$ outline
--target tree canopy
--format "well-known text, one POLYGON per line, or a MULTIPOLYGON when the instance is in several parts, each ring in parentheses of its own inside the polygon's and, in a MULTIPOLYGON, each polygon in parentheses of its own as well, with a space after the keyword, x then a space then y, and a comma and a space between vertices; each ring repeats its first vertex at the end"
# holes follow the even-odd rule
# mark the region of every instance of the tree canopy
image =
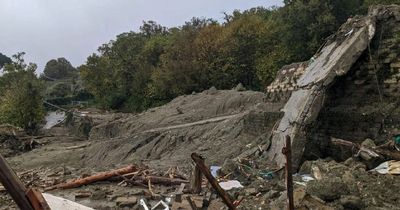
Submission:
POLYGON ((24 53, 19 53, 12 56, 12 62, 5 65, 4 70, 4 75, 0 76, 0 123, 9 123, 31 131, 36 129, 38 124, 42 121, 44 113, 42 97, 42 93, 43 87, 40 81, 36 76, 35 72, 37 67, 35 63, 26 64, 23 58, 24 53))
POLYGON ((42 77, 45 79, 51 79, 49 80, 56 79, 64 79, 72 76, 77 74, 76 70, 71 64, 68 60, 62 57, 62 58, 53 59, 47 62, 47 63, 44 69, 42 77))
POLYGON ((5 64, 10 63, 11 63, 11 59, 5 55, 1 53, 0 54, 0 69, 1 69, 3 68, 5 64))
POLYGON ((179 27, 167 28, 152 21, 144 22, 138 32, 129 32, 118 35, 116 39, 99 47, 98 53, 89 56, 86 63, 78 68, 85 86, 95 97, 98 103, 105 108, 118 109, 129 111, 138 111, 164 103, 179 95, 202 91, 213 86, 220 89, 229 89, 241 82, 247 89, 262 90, 273 80, 277 71, 284 65, 309 59, 332 33, 351 16, 366 14, 368 6, 378 3, 400 3, 396 0, 288 0, 283 7, 264 8, 258 7, 243 11, 235 11, 231 14, 225 14, 225 20, 222 24, 212 19, 202 18, 194 18, 179 27))

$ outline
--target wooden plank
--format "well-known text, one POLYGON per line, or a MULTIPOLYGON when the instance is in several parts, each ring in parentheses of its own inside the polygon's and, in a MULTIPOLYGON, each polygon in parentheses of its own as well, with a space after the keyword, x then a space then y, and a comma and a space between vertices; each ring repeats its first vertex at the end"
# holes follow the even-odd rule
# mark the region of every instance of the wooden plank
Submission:
POLYGON ((201 191, 202 174, 198 166, 196 164, 193 168, 193 170, 191 176, 190 185, 191 183, 191 190, 193 194, 199 194, 201 191))
POLYGON ((10 195, 21 210, 33 210, 33 208, 25 194, 27 190, 24 185, 20 180, 4 158, 1 154, 0 157, 0 181, 6 190, 10 195))
POLYGON ((216 191, 218 195, 222 198, 223 202, 227 205, 230 210, 236 210, 236 207, 231 200, 230 196, 222 189, 217 181, 212 175, 209 169, 205 164, 204 162, 204 158, 199 155, 195 153, 192 153, 191 156, 194 161, 200 170, 204 175, 207 179, 211 185, 216 191))

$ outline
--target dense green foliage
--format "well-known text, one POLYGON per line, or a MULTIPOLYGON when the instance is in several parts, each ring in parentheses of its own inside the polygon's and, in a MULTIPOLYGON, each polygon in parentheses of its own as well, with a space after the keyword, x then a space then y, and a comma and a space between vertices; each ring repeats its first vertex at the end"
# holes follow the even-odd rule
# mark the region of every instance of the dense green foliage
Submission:
POLYGON ((64 58, 59 58, 57 59, 53 59, 47 62, 43 74, 40 75, 40 77, 44 82, 46 88, 44 96, 46 101, 53 104, 58 105, 66 105, 70 104, 74 101, 82 101, 87 100, 92 98, 92 95, 86 91, 82 84, 82 82, 79 77, 79 73, 76 68, 74 68, 68 60, 64 58))
POLYGON ((0 54, 0 69, 2 69, 5 64, 10 63, 11 63, 11 59, 5 55, 1 53, 0 54))
POLYGON ((99 53, 88 57, 86 64, 79 67, 80 73, 86 87, 95 97, 98 103, 105 108, 120 109, 131 111, 139 111, 149 107, 161 104, 181 94, 188 94, 204 90, 214 86, 219 89, 229 89, 241 82, 247 89, 261 90, 272 81, 278 69, 284 65, 309 59, 323 43, 327 37, 337 30, 339 26, 352 16, 360 14, 366 14, 368 6, 377 3, 399 3, 399 0, 285 0, 285 6, 278 8, 253 8, 242 12, 236 11, 231 14, 225 14, 225 23, 219 23, 213 20, 194 18, 182 26, 168 29, 150 21, 144 23, 139 32, 129 32, 118 35, 116 39, 99 47, 99 53))
POLYGON ((76 75, 77 75, 77 71, 66 58, 59 58, 57 59, 53 59, 47 62, 47 63, 44 70, 43 75, 41 75, 42 78, 47 79, 53 80, 56 79, 63 79, 72 77, 76 75))
POLYGON ((40 81, 36 76, 35 71, 37 67, 36 64, 25 64, 23 57, 24 53, 20 53, 13 56, 13 59, 11 63, 5 65, 4 70, 5 73, 0 77, 0 123, 9 123, 23 128, 28 130, 32 130, 36 129, 38 124, 42 121, 44 113, 42 98, 42 94, 43 87, 40 81))

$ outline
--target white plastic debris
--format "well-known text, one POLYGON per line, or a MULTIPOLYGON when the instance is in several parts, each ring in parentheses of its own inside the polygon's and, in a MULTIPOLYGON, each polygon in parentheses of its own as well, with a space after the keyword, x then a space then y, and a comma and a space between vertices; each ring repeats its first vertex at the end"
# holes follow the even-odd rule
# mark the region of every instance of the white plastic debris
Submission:
POLYGON ((218 174, 217 172, 219 172, 217 171, 221 169, 221 167, 219 166, 210 166, 210 169, 212 176, 216 178, 218 174))
POLYGON ((140 199, 139 203, 143 208, 145 210, 149 210, 149 209, 145 201, 143 200, 145 199, 140 199))
POLYGON ((390 160, 392 161, 387 161, 380 164, 380 165, 370 171, 375 171, 381 174, 385 174, 400 175, 400 161, 390 160))
POLYGON ((316 179, 314 178, 309 174, 305 174, 301 175, 301 177, 302 181, 307 182, 314 180, 316 179))
POLYGON ((169 208, 168 204, 161 200, 161 202, 160 200, 157 204, 153 205, 155 206, 150 209, 153 210, 160 206, 161 205, 165 207, 164 210, 169 210, 169 208))
POLYGON ((47 202, 49 206, 52 210, 95 210, 92 208, 90 208, 77 203, 66 199, 49 194, 45 193, 43 193, 43 196, 44 198, 47 202))
POLYGON ((243 186, 239 181, 235 180, 231 180, 224 182, 220 182, 219 184, 221 188, 227 191, 232 189, 235 188, 243 188, 243 186))

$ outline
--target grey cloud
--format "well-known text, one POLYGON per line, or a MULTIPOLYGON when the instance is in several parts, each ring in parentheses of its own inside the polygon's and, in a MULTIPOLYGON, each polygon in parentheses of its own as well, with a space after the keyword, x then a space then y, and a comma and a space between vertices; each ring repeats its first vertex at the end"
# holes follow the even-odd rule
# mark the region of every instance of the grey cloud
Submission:
POLYGON ((38 63, 40 73, 48 60, 59 57, 66 57, 75 66, 84 63, 87 56, 96 51, 101 44, 115 38, 117 34, 131 30, 137 31, 143 20, 153 20, 168 27, 181 25, 192 17, 208 17, 221 20, 223 12, 231 12, 235 9, 246 9, 257 6, 263 6, 282 5, 282 0, 271 0, 267 1, 257 0, 204 0, 200 1, 186 0, 72 0, 65 1, 61 0, 0 0, 0 52, 10 56, 17 52, 26 51, 26 61, 38 63))

